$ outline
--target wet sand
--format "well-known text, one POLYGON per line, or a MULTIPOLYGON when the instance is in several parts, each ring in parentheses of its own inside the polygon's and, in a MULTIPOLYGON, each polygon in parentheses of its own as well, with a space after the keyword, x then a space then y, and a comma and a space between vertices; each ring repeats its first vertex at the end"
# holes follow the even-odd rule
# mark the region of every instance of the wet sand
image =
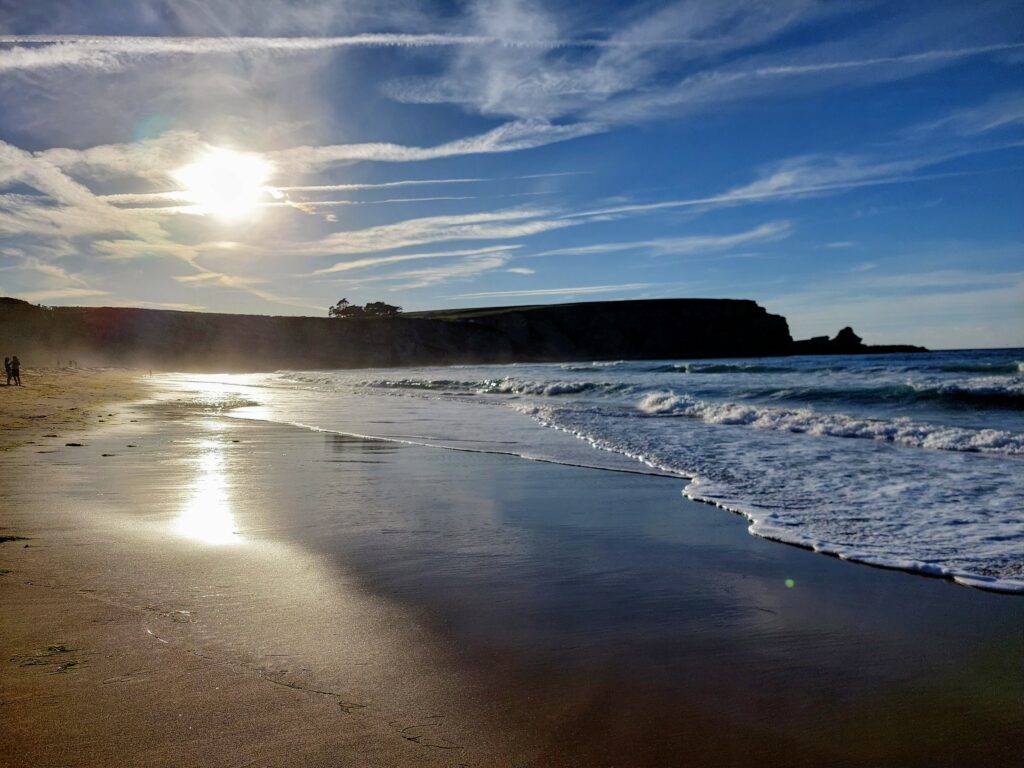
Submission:
POLYGON ((526 766, 805 765, 994 766, 1019 764, 1024 736, 1024 600, 903 573, 858 566, 752 537, 739 517, 681 498, 681 481, 329 435, 227 417, 229 403, 211 399, 116 408, 70 448, 64 435, 0 455, 0 491, 7 500, 3 533, 28 537, 0 544, 0 762, 6 765, 463 765, 526 766))

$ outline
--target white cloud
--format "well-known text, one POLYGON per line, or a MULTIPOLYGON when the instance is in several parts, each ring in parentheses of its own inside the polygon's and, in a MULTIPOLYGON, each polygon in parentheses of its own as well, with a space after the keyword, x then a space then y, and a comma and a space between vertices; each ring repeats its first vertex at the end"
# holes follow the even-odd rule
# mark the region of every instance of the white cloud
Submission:
POLYGON ((560 39, 524 39, 506 35, 405 34, 400 33, 368 33, 355 35, 327 37, 254 37, 230 36, 206 37, 39 35, 0 35, 0 44, 14 46, 0 51, 0 70, 32 70, 62 67, 115 71, 140 58, 176 56, 203 56, 265 52, 281 54, 298 54, 337 48, 370 47, 408 48, 485 47, 552 49, 570 47, 591 47, 609 45, 606 41, 596 39, 582 40, 560 39))
MULTIPOLYGON (((428 147, 419 147, 380 142, 315 146, 300 146, 263 152, 261 157, 274 166, 275 179, 284 191, 321 191, 374 188, 427 183, 466 183, 477 179, 416 180, 376 185, 338 185, 294 186, 295 176, 321 171, 337 163, 366 161, 383 162, 414 162, 477 154, 488 154, 521 151, 594 134, 605 130, 604 126, 594 123, 555 124, 544 120, 530 119, 505 123, 483 133, 428 147)), ((191 131, 168 131, 155 138, 137 142, 94 146, 86 149, 54 148, 28 156, 65 171, 73 171, 100 177, 138 178, 165 185, 169 183, 169 173, 211 149, 213 145, 191 131)), ((108 202, 145 203, 154 200, 181 200, 180 191, 164 189, 154 192, 113 195, 108 202)), ((3 167, 0 163, 0 186, 4 183, 3 167)))
MULTIPOLYGON (((637 89, 646 90, 673 68, 701 59, 711 59, 757 44, 827 11, 808 0, 785 0, 768 4, 754 4, 728 0, 693 0, 671 3, 651 12, 627 12, 607 23, 611 31, 604 47, 565 56, 540 46, 459 48, 449 60, 448 70, 440 76, 404 78, 391 82, 385 91, 395 99, 413 103, 455 102, 482 114, 555 118, 593 110, 637 89)), ((496 0, 472 5, 468 30, 485 37, 498 35, 524 41, 538 41, 565 36, 563 31, 585 20, 580 16, 563 15, 550 6, 537 3, 496 0)))
POLYGON ((911 135, 940 131, 948 131, 961 136, 974 136, 1005 128, 1024 125, 1024 91, 1014 91, 997 95, 984 103, 974 107, 956 110, 941 118, 915 127, 910 131, 911 135))
POLYGON ((421 185, 465 184, 483 182, 492 180, 483 178, 454 178, 452 179, 421 179, 403 180, 380 183, 360 183, 338 184, 295 186, 282 186, 277 188, 284 192, 317 192, 340 191, 359 191, 371 189, 384 189, 388 188, 421 185))
POLYGON ((176 281, 184 284, 221 287, 243 291, 273 304, 296 307, 307 309, 320 309, 315 305, 310 304, 306 299, 283 296, 260 287, 268 282, 265 279, 227 274, 197 267, 200 271, 194 274, 173 277, 176 281))
POLYGON ((46 289, 37 291, 19 292, 15 294, 17 297, 30 302, 41 302, 56 299, 69 299, 109 295, 108 292, 100 290, 87 288, 73 288, 46 289))
POLYGON ((583 246, 561 248, 545 251, 531 255, 537 257, 552 256, 595 255, 632 250, 641 250, 654 255, 685 255, 719 251, 754 242, 762 242, 776 240, 787 237, 791 230, 791 224, 787 221, 777 221, 763 224, 749 230, 726 235, 702 235, 679 237, 669 237, 637 241, 602 243, 583 246))
POLYGON ((33 256, 21 256, 16 263, 1 267, 0 271, 28 271, 37 273, 44 276, 58 280, 64 283, 87 287, 87 283, 81 278, 68 272, 65 268, 57 264, 45 261, 33 256))
POLYGON ((337 263, 329 267, 317 270, 311 274, 322 275, 380 266, 416 260, 450 258, 505 253, 522 247, 517 245, 503 245, 476 249, 415 253, 363 258, 337 263))
POLYGON ((464 299, 514 297, 570 296, 624 292, 630 292, 655 287, 650 283, 626 283, 624 284, 580 286, 569 287, 521 290, 489 291, 459 294, 446 297, 453 299, 464 299))
POLYGON ((393 290, 406 290, 417 289, 448 282, 472 279, 484 273, 499 269, 508 263, 510 256, 506 254, 494 254, 490 255, 469 257, 447 265, 392 273, 368 278, 358 278, 358 283, 385 282, 398 283, 390 287, 393 290))
POLYGON ((907 54, 845 59, 824 58, 816 61, 785 60, 784 55, 775 55, 759 64, 756 60, 748 62, 747 66, 710 69, 686 76, 672 85, 640 90, 585 113, 588 119, 611 123, 639 121, 669 114, 692 113, 724 104, 783 97, 831 89, 904 79, 968 58, 1008 53, 1024 49, 1024 43, 998 43, 989 45, 924 50, 907 54))
POLYGON ((363 229, 335 232, 317 241, 275 245, 276 250, 294 256, 327 256, 337 254, 371 253, 427 244, 452 241, 515 239, 574 225, 576 222, 546 218, 550 212, 541 209, 519 208, 480 213, 416 218, 363 229))
POLYGON ((298 147, 266 153, 266 158, 275 164, 283 172, 301 174, 341 162, 364 161, 389 162, 412 162, 476 154, 500 153, 524 150, 594 134, 605 130, 605 126, 591 122, 560 125, 537 119, 525 119, 503 124, 483 134, 456 140, 431 147, 413 147, 388 143, 369 143, 298 147))

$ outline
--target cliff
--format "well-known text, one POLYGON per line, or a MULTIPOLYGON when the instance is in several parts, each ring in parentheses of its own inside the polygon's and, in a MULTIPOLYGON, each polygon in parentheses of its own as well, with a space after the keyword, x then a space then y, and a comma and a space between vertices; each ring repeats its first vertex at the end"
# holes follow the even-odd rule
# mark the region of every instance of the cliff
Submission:
POLYGON ((81 364, 123 365, 158 369, 228 371, 590 360, 768 356, 794 352, 786 320, 747 300, 679 299, 582 303, 409 313, 392 318, 339 319, 304 317, 220 314, 126 308, 39 307, 19 300, 0 298, 0 346, 5 354, 19 354, 28 365, 72 359, 81 364))

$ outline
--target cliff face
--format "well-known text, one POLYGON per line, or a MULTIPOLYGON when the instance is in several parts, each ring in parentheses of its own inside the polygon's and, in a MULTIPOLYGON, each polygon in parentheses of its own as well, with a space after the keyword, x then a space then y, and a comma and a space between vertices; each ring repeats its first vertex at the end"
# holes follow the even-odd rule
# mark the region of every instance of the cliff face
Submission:
POLYGON ((789 353, 792 343, 786 320, 747 300, 684 299, 585 303, 417 313, 386 319, 341 319, 217 314, 123 308, 38 307, 15 299, 0 299, 0 342, 5 354, 18 353, 26 363, 59 360, 183 370, 257 371, 290 368, 320 368, 524 362, 609 359, 647 359, 776 355, 789 353))

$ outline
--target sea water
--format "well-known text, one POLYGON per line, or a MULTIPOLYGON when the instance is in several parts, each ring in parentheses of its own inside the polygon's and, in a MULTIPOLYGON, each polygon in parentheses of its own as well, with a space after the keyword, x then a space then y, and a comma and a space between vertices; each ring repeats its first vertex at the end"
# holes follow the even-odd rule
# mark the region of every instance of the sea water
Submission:
POLYGON ((999 590, 1024 592, 1024 349, 947 351, 906 355, 830 356, 688 361, 638 361, 301 372, 214 378, 226 386, 243 387, 259 406, 239 410, 239 415, 285 421, 308 427, 460 449, 510 453, 532 459, 636 471, 676 474, 686 478, 685 495, 748 516, 751 533, 856 561, 953 578, 959 582, 999 590))

